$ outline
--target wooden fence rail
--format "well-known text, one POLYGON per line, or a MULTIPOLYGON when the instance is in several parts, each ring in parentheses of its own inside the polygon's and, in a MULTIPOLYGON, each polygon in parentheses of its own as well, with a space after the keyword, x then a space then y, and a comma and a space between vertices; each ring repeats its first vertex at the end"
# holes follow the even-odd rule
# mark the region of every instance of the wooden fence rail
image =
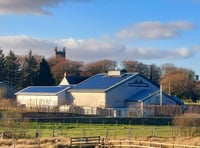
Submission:
POLYGON ((140 141, 124 140, 109 140, 111 141, 106 141, 105 147, 126 147, 141 148, 200 148, 200 146, 185 145, 179 144, 170 144, 166 143, 154 142, 140 141))
POLYGON ((82 146, 80 147, 85 146, 96 146, 100 145, 100 140, 101 142, 100 136, 93 136, 91 137, 76 137, 70 138, 70 147, 77 146, 82 146))

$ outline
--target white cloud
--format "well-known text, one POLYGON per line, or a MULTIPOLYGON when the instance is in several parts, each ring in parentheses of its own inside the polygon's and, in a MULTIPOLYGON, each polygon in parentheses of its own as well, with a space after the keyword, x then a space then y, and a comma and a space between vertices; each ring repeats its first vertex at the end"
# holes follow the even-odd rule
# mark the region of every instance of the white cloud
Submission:
POLYGON ((14 51, 15 54, 19 55, 23 55, 27 54, 30 49, 33 50, 34 53, 49 57, 50 53, 51 55, 54 48, 56 45, 57 44, 52 41, 38 38, 34 38, 24 35, 19 35, 17 36, 0 36, 0 47, 3 49, 4 53, 8 53, 10 50, 14 51))
POLYGON ((125 57, 129 59, 144 59, 148 60, 157 59, 178 59, 187 58, 192 56, 192 53, 190 49, 186 48, 180 48, 171 50, 167 49, 150 48, 148 47, 140 47, 138 48, 127 48, 127 49, 124 54, 124 58, 125 57))
POLYGON ((92 1, 90 0, 0 0, 0 14, 28 14, 26 13, 32 14, 47 15, 51 15, 51 11, 50 13, 47 8, 50 7, 56 6, 57 5, 61 2, 63 1, 68 2, 83 2, 92 1))
POLYGON ((153 40, 158 39, 165 39, 172 38, 176 37, 181 34, 181 31, 189 29, 191 29, 195 26, 194 25, 188 22, 177 22, 167 23, 167 24, 156 21, 157 22, 147 21, 145 22, 143 22, 135 24, 127 28, 123 29, 117 33, 117 37, 124 39, 134 38, 147 39, 153 40))
POLYGON ((194 46, 191 48, 195 51, 200 51, 200 45, 195 45, 197 46, 194 46))
POLYGON ((124 45, 108 41, 104 40, 89 39, 85 40, 66 39, 59 41, 60 45, 64 45, 66 47, 69 57, 73 58, 74 59, 81 59, 88 61, 104 59, 108 58, 111 59, 115 57, 115 55, 120 55, 125 49, 124 45))
POLYGON ((54 6, 58 4, 60 2, 64 0, 0 0, 0 14, 24 14, 28 13, 48 15, 51 13, 49 11, 45 9, 47 7, 54 6))
POLYGON ((127 47, 125 45, 114 42, 115 41, 103 40, 90 39, 84 40, 77 40, 72 38, 55 40, 50 40, 35 38, 28 36, 22 35, 20 36, 0 36, 0 46, 5 54, 10 50, 14 51, 15 55, 26 55, 30 49, 33 51, 33 54, 38 54, 46 57, 47 58, 53 56, 54 50, 56 46, 61 50, 64 47, 66 47, 67 57, 72 60, 85 61, 95 61, 103 59, 124 60, 150 59, 177 59, 186 58, 192 56, 192 50, 185 48, 181 48, 172 50, 151 48, 147 47, 139 47, 135 48, 127 47))

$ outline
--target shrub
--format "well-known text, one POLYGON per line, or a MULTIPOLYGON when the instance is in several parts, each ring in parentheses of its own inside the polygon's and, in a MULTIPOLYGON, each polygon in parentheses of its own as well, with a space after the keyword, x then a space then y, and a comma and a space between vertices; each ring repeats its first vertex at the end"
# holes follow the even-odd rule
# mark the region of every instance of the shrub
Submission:
POLYGON ((199 128, 200 122, 200 118, 196 117, 197 116, 193 116, 189 115, 191 116, 183 116, 175 117, 173 120, 173 124, 179 128, 181 133, 179 134, 183 134, 185 136, 199 136, 200 134, 200 126, 199 128))

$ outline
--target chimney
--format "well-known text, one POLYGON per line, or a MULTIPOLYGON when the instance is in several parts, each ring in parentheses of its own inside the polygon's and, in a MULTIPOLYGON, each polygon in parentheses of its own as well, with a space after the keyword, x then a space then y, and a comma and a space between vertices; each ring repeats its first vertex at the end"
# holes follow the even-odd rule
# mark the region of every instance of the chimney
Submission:
POLYGON ((120 70, 116 70, 114 71, 108 71, 108 76, 120 77, 121 75, 121 71, 120 70))

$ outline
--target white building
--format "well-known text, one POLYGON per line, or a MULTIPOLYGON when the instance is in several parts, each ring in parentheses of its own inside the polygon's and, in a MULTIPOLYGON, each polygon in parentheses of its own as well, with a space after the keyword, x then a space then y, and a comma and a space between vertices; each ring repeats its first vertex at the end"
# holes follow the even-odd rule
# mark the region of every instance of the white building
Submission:
POLYGON ((16 93, 18 103, 23 104, 27 107, 48 106, 61 107, 62 110, 68 110, 73 107, 79 107, 86 114, 102 114, 102 111, 107 110, 107 114, 114 116, 129 116, 134 113, 138 116, 143 116, 153 114, 155 114, 148 111, 143 107, 146 105, 158 105, 163 106, 170 105, 174 105, 184 106, 183 102, 179 99, 162 92, 160 86, 150 81, 149 79, 138 73, 123 73, 120 71, 109 71, 108 73, 104 73, 95 75, 75 85, 70 85, 69 81, 63 79, 60 86, 40 87, 42 86, 29 87, 22 90, 16 93))
POLYGON ((38 107, 42 108, 47 107, 52 108, 60 106, 64 104, 71 103, 68 99, 67 101, 67 90, 71 87, 67 86, 30 86, 16 93, 17 99, 17 103, 21 105, 23 105, 28 108, 34 108, 38 107))

